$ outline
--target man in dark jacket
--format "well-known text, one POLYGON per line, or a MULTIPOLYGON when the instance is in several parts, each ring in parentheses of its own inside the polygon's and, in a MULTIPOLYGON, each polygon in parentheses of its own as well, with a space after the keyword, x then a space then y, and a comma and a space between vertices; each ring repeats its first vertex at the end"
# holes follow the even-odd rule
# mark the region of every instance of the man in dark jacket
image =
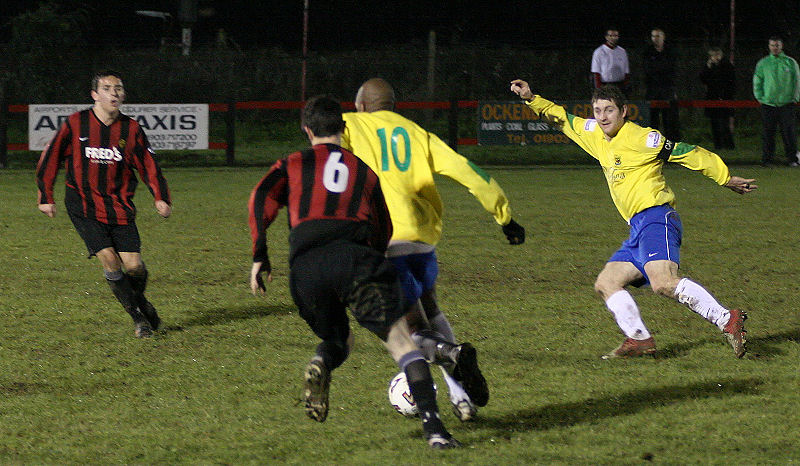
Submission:
POLYGON ((677 97, 675 87, 677 57, 672 48, 666 46, 665 41, 666 36, 663 30, 655 27, 651 32, 651 44, 644 53, 643 65, 645 70, 646 100, 661 100, 670 101, 670 106, 666 108, 651 108, 650 126, 661 131, 670 140, 680 140, 680 130, 677 105, 676 104, 677 97))

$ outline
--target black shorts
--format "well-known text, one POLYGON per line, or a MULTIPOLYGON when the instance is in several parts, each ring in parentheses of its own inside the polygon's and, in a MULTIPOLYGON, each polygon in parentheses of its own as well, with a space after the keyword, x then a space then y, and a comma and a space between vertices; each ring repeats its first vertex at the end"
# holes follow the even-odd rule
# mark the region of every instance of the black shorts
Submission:
POLYGON ((89 258, 101 250, 110 247, 114 248, 118 252, 140 252, 141 243, 139 233, 135 223, 130 223, 126 225, 109 225, 81 215, 68 212, 70 218, 76 230, 85 243, 89 253, 89 258))
POLYGON ((300 314, 317 336, 324 340, 344 338, 349 334, 349 324, 346 310, 347 306, 358 323, 385 341, 392 325, 406 313, 406 307, 397 273, 392 263, 374 249, 346 241, 338 241, 322 247, 312 249, 296 257, 293 262, 290 275, 290 291, 300 314))

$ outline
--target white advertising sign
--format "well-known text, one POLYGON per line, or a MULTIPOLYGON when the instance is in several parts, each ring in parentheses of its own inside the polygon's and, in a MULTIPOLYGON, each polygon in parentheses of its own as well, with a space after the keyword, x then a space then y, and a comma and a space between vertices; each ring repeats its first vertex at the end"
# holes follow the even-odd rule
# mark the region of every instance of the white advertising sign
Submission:
MULTIPOLYGON (((136 120, 143 129, 151 145, 154 150, 191 150, 208 149, 208 104, 126 104, 121 106, 120 111, 136 120)), ((28 132, 29 150, 36 151, 44 149, 60 126, 72 113, 88 108, 87 104, 52 104, 50 105, 29 105, 28 118, 28 132)))

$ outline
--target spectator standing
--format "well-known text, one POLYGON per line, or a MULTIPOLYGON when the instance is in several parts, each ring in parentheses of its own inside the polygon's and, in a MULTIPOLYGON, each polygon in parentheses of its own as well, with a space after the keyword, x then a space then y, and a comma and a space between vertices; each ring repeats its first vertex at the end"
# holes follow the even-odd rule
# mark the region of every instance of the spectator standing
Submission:
POLYGON ((776 128, 780 125, 787 161, 790 166, 798 167, 797 149, 795 129, 795 116, 794 105, 800 98, 800 72, 797 61, 783 53, 783 39, 778 36, 771 36, 768 42, 770 55, 763 58, 757 63, 753 77, 753 92, 756 99, 761 105, 761 111, 763 124, 761 165, 766 166, 772 163, 775 151, 775 136, 776 128))
POLYGON ((594 88, 599 88, 610 83, 615 85, 627 93, 630 77, 630 70, 628 57, 625 49, 618 45, 620 35, 618 29, 613 27, 606 30, 605 39, 605 43, 595 49, 593 53, 591 65, 592 80, 594 88))
MULTIPOLYGON (((735 67, 727 60, 723 60, 724 53, 720 47, 715 46, 708 49, 708 59, 700 75, 700 79, 706 87, 706 100, 732 100, 735 95, 735 67)), ((704 114, 710 119, 713 140, 715 149, 735 149, 734 139, 733 141, 731 120, 734 113, 733 109, 720 107, 707 107, 704 114)))
POLYGON ((666 34, 661 28, 655 28, 651 30, 650 37, 651 42, 644 52, 643 62, 645 77, 646 92, 645 96, 647 100, 665 100, 670 102, 669 108, 650 108, 650 126, 661 131, 667 139, 676 140, 680 139, 680 131, 676 89, 675 89, 677 57, 673 48, 666 45, 666 34))

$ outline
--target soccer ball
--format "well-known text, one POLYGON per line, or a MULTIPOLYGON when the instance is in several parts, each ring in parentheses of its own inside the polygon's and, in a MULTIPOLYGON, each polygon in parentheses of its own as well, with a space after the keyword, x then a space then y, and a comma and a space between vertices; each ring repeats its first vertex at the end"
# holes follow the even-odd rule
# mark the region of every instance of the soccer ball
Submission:
POLYGON ((418 415, 419 411, 411 393, 406 376, 405 372, 402 371, 393 378, 389 384, 388 393, 389 401, 398 413, 408 417, 413 417, 418 415))
MULTIPOLYGON (((408 417, 413 417, 418 416, 419 410, 411 393, 405 373, 401 371, 393 378, 389 384, 388 393, 389 401, 398 413, 408 417)), ((434 391, 438 390, 436 384, 433 385, 434 391)))

